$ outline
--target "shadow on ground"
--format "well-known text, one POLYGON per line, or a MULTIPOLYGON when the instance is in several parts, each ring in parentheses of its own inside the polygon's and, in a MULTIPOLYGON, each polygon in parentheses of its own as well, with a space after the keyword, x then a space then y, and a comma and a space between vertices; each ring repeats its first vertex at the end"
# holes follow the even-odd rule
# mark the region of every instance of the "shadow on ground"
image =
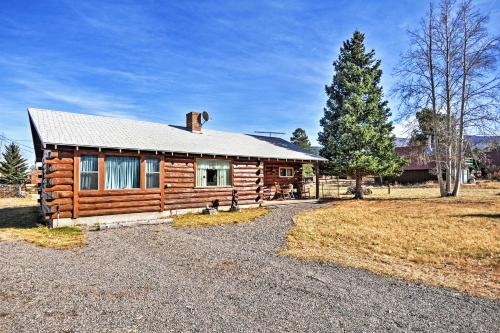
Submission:
POLYGON ((39 208, 36 206, 27 206, 23 207, 18 207, 0 208, 0 229, 7 228, 32 228, 37 226, 38 222, 39 208))

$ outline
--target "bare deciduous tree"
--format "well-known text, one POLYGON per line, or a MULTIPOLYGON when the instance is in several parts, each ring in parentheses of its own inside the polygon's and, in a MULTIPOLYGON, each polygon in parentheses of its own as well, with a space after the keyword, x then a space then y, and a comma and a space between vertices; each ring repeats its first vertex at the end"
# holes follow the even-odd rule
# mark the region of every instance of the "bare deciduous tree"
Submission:
POLYGON ((464 156, 464 138, 466 131, 483 132, 494 131, 500 127, 499 98, 500 79, 496 73, 496 66, 499 55, 499 36, 489 37, 486 28, 488 17, 480 13, 472 4, 471 0, 456 1, 452 0, 440 0, 438 15, 433 14, 432 2, 427 17, 423 19, 417 29, 409 32, 411 43, 410 49, 402 55, 400 63, 395 73, 400 79, 394 93, 401 98, 401 118, 408 118, 423 108, 431 108, 433 117, 433 153, 436 163, 436 171, 442 195, 459 195, 464 156), (444 125, 441 120, 444 116, 446 120, 444 125), (446 175, 443 180, 443 171, 446 175))

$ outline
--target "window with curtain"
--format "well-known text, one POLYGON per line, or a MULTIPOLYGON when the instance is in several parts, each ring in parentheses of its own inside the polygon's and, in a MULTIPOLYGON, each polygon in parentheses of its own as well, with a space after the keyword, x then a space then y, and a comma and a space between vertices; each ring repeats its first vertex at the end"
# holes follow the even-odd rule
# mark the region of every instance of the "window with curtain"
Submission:
POLYGON ((80 158, 80 190, 98 190, 98 155, 82 155, 80 158))
POLYGON ((159 160, 155 158, 148 158, 145 160, 146 164, 146 188, 159 188, 160 186, 160 177, 159 160))
POLYGON ((227 160, 212 160, 196 159, 196 186, 231 186, 231 161, 227 160))
POLYGON ((125 189, 140 188, 140 158, 123 156, 105 156, 105 189, 125 189))

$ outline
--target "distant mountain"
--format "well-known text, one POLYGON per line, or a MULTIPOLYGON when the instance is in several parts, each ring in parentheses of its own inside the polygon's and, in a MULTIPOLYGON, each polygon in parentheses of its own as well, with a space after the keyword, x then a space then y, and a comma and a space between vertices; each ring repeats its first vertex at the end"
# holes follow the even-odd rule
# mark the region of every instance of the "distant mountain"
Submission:
POLYGON ((486 148, 490 146, 495 142, 500 142, 500 136, 488 136, 470 135, 466 135, 465 137, 471 144, 473 148, 482 149, 486 148))

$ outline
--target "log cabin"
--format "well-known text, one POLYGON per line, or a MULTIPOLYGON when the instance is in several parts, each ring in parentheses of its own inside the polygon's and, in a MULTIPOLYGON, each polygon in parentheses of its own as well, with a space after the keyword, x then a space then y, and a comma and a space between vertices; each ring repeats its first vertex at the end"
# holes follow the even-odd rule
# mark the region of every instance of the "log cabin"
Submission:
POLYGON ((118 118, 40 109, 28 108, 28 115, 37 162, 41 162, 40 204, 43 216, 51 226, 109 223, 126 221, 159 219, 188 212, 198 212, 218 199, 219 209, 229 209, 233 190, 237 190, 240 208, 261 206, 264 189, 275 184, 292 184, 297 188, 302 176, 302 163, 312 163, 316 165, 326 160, 280 138, 211 130, 202 128, 201 113, 193 112, 186 114, 186 124, 181 126, 118 118))

